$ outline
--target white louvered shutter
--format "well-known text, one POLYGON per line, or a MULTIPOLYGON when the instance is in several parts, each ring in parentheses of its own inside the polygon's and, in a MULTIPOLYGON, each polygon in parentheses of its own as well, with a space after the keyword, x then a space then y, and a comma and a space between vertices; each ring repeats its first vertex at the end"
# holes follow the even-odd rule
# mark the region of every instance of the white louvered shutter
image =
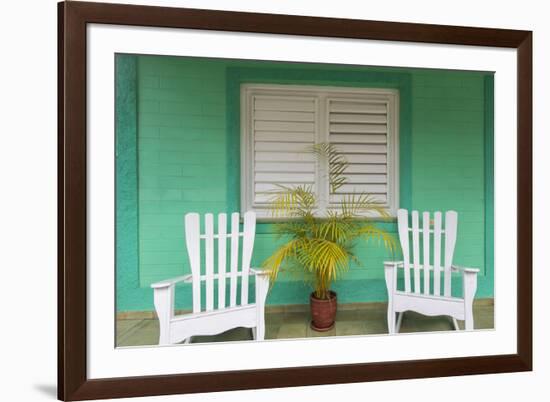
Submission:
POLYGON ((388 204, 388 102, 384 99, 330 98, 330 96, 327 100, 328 126, 328 140, 336 146, 341 152, 349 163, 345 173, 346 183, 329 195, 329 203, 334 206, 344 197, 350 194, 367 193, 383 204, 388 204))
POLYGON ((318 101, 316 97, 298 96, 256 95, 252 97, 251 125, 253 162, 252 167, 253 182, 252 203, 254 207, 263 208, 267 207, 275 192, 280 191, 278 184, 286 186, 309 185, 316 191, 315 179, 316 175, 316 166, 314 154, 307 151, 314 145, 317 131, 318 111, 318 101))
POLYGON ((319 202, 318 209, 322 214, 324 209, 338 207, 339 201, 350 194, 367 193, 395 214, 398 206, 398 92, 390 89, 315 87, 279 85, 245 84, 242 88, 241 206, 242 211, 255 210, 260 218, 269 216, 269 203, 280 189, 279 185, 294 187, 300 185, 311 186, 319 202), (315 156, 311 151, 313 144, 330 141, 344 155, 349 164, 345 173, 347 183, 331 193, 328 183, 328 166, 322 162, 317 163, 315 156))

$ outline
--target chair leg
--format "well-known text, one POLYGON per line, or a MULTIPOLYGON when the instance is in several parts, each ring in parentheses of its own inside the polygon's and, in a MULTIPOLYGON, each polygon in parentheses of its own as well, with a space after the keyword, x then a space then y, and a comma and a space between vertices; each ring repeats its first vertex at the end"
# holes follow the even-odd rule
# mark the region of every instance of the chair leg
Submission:
POLYGON ((457 321, 456 318, 452 317, 452 322, 455 330, 459 330, 460 329, 457 321))
POLYGON ((463 282, 465 317, 465 330, 474 330, 473 302, 477 287, 477 273, 473 272, 463 272, 463 282))
POLYGON ((154 289, 154 305, 158 317, 160 334, 159 335, 159 345, 166 345, 170 344, 170 330, 171 318, 173 317, 174 305, 174 285, 154 289))
POLYGON ((399 333, 400 331, 401 326, 404 313, 405 312, 399 312, 398 315, 396 327, 395 329, 396 333, 399 333))
POLYGON ((263 341, 265 337, 265 301, 267 296, 267 292, 269 287, 269 277, 264 274, 256 275, 256 326, 253 330, 253 334, 254 340, 263 341))
POLYGON ((263 341, 265 338, 265 322, 262 321, 257 324, 257 327, 253 328, 253 332, 254 340, 261 341, 263 341))
POLYGON ((391 334, 395 334, 396 332, 396 315, 392 308, 388 306, 387 318, 388 324, 388 333, 391 334))
POLYGON ((388 295, 387 317, 388 331, 389 334, 393 334, 396 333, 396 318, 394 309, 393 304, 393 295, 395 291, 396 287, 396 280, 397 272, 396 265, 391 263, 384 263, 385 273, 385 278, 388 295))
POLYGON ((466 314, 465 325, 465 330, 473 330, 474 328, 474 321, 473 312, 471 312, 466 314))

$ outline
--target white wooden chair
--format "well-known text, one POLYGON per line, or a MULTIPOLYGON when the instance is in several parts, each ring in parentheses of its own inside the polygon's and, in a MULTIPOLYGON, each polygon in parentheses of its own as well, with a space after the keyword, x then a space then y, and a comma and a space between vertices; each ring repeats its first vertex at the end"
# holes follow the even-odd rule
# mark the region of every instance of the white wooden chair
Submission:
POLYGON ((409 227, 409 212, 401 208, 398 212, 398 232, 403 254, 403 261, 397 262, 385 262, 385 277, 388 294, 388 308, 387 315, 389 334, 399 332, 404 311, 414 311, 429 316, 446 315, 451 317, 456 331, 459 327, 456 320, 465 320, 465 330, 473 330, 474 322, 472 306, 477 286, 477 277, 478 269, 461 267, 452 264, 457 232, 457 212, 448 210, 445 214, 445 228, 442 229, 442 212, 434 212, 432 229, 429 212, 422 212, 422 228, 419 224, 419 211, 412 211, 411 217, 412 223, 409 227), (451 273, 459 271, 462 275, 463 287, 463 296, 459 298, 451 296, 451 273), (398 269, 404 269, 404 289, 397 289, 398 269), (423 264, 420 263, 420 246, 422 240, 423 264), (441 256, 443 243, 445 255, 443 265, 441 263, 441 256), (412 238, 412 264, 410 257, 410 234, 412 238), (443 272, 443 289, 441 289, 441 278, 443 272), (433 263, 429 263, 431 254, 433 258, 433 263), (421 282, 421 272, 425 273, 421 282), (433 253, 429 252, 433 244, 433 253), (433 242, 430 237, 433 233, 433 242), (396 312, 398 316, 396 323, 396 312), (413 272, 411 276, 411 267, 413 272))
POLYGON ((231 213, 231 232, 227 233, 227 217, 224 213, 218 215, 218 233, 214 235, 214 221, 213 214, 205 214, 204 219, 205 234, 200 233, 199 213, 188 213, 185 217, 185 230, 187 250, 191 268, 191 274, 155 283, 150 286, 154 289, 154 303, 160 326, 159 344, 164 345, 182 342, 189 343, 193 335, 215 335, 232 328, 241 327, 252 328, 254 339, 263 341, 265 332, 264 315, 264 307, 269 284, 268 273, 250 268, 255 234, 256 216, 254 212, 245 212, 244 217, 244 225, 243 232, 239 232, 239 213, 231 213), (179 282, 192 283, 193 303, 193 313, 181 315, 174 315, 174 301, 175 285, 179 282), (249 303, 249 275, 255 275, 255 303, 249 303), (230 241, 229 272, 226 271, 227 251, 227 241, 230 241), (204 243, 204 270, 201 270, 201 243, 204 243), (239 268, 239 240, 242 236, 242 257, 239 268), (217 242, 217 271, 214 273, 214 255, 217 242), (229 301, 226 296, 226 280, 229 279, 229 301), (237 303, 238 283, 240 281, 240 304, 237 303), (217 306, 213 301, 217 291, 217 306), (205 297, 201 299, 201 293, 204 289, 205 297), (201 289, 202 284, 206 285, 201 289))

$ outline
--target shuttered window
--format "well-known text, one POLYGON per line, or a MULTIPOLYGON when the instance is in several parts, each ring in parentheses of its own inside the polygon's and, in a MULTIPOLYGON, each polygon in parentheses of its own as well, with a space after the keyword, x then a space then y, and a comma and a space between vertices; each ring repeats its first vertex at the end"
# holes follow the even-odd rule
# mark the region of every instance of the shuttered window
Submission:
POLYGON ((255 210, 259 217, 269 217, 269 201, 281 186, 310 185, 316 193, 320 211, 338 206, 339 201, 348 194, 368 193, 394 214, 398 207, 398 93, 394 90, 381 89, 318 87, 283 85, 259 85, 245 84, 241 90, 241 207, 243 211, 255 210), (315 143, 330 142, 343 154, 349 164, 345 172, 346 183, 332 193, 328 181, 328 166, 317 160, 311 150, 315 143))

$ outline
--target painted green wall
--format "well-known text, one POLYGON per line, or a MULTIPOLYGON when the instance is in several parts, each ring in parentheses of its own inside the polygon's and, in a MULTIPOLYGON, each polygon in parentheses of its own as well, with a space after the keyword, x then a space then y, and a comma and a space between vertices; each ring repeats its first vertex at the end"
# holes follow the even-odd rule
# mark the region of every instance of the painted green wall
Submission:
POLYGON ((149 303, 147 293, 140 287, 138 271, 139 260, 138 201, 137 140, 137 58, 130 55, 117 55, 116 62, 116 85, 115 89, 116 111, 116 219, 116 301, 118 310, 132 310, 137 301, 149 303))
MULTIPOLYGON (((251 82, 398 88, 400 95, 400 206, 422 210, 441 210, 454 209, 459 212, 459 233, 455 261, 460 264, 480 267, 483 271, 478 296, 492 296, 492 251, 486 251, 486 238, 492 238, 492 222, 487 223, 486 214, 492 206, 492 75, 485 73, 376 68, 146 56, 118 55, 117 66, 123 66, 134 60, 135 71, 130 75, 122 67, 117 69, 117 91, 135 84, 134 93, 129 88, 127 97, 117 97, 117 144, 118 158, 127 162, 117 162, 117 196, 122 193, 134 194, 134 215, 128 211, 133 209, 117 198, 117 219, 135 223, 118 226, 117 251, 122 248, 117 264, 118 311, 152 309, 152 292, 148 286, 152 282, 183 274, 189 271, 183 233, 183 215, 187 212, 230 212, 239 210, 239 85, 244 82, 251 82), (135 108, 128 99, 135 93, 135 108), (139 229, 139 237, 135 238, 135 224, 139 229)), ((387 253, 378 247, 362 245, 357 251, 363 265, 353 268, 335 287, 344 302, 386 299, 382 262, 387 253)), ((297 278, 282 278, 271 291, 267 302, 272 304, 307 303, 308 288, 297 278)), ((276 244, 270 224, 259 224, 252 263, 259 266, 276 244)), ((179 287, 176 303, 181 309, 190 306, 190 288, 179 287)), ((388 230, 395 231, 395 224, 385 224, 388 230)))

